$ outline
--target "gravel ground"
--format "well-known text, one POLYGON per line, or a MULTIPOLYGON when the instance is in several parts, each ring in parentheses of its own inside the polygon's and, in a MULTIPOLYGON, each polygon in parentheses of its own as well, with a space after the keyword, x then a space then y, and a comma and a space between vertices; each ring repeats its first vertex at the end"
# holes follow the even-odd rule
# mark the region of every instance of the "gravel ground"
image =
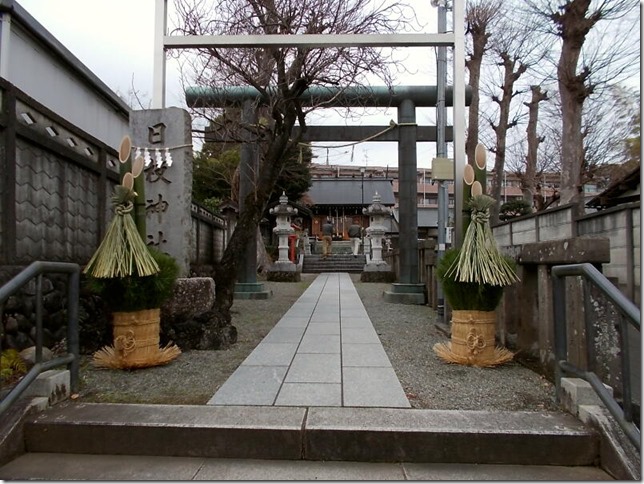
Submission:
MULTIPOLYGON (((447 337, 434 326, 436 313, 427 306, 402 305, 386 303, 381 294, 391 285, 382 283, 361 283, 358 275, 352 275, 353 281, 412 406, 426 409, 539 411, 557 409, 554 399, 554 387, 547 379, 515 361, 495 368, 476 368, 445 363, 434 354, 432 348, 435 343, 448 341, 447 337)), ((265 286, 273 291, 273 297, 267 300, 252 301, 236 300, 233 307, 233 323, 238 329, 238 342, 228 350, 214 351, 186 351, 168 365, 131 371, 95 369, 86 358, 81 367, 81 386, 78 401, 94 402, 178 404, 205 404, 271 329, 314 279, 315 275, 303 274, 301 283, 264 282, 265 286)))

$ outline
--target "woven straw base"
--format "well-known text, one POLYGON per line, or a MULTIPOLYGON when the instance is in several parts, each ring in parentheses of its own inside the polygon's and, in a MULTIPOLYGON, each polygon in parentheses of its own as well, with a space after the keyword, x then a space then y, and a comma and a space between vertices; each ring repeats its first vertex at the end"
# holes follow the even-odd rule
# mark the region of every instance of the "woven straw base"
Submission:
POLYGON ((93 365, 100 368, 125 369, 131 369, 158 366, 166 364, 178 357, 181 353, 179 347, 173 344, 169 344, 162 348, 158 348, 158 352, 149 357, 144 361, 127 361, 122 358, 117 350, 112 346, 107 346, 97 351, 93 356, 93 365))
POLYGON ((438 343, 434 345, 433 350, 441 359, 448 363, 458 364, 477 367, 494 367, 511 361, 514 357, 514 353, 502 347, 496 347, 493 354, 489 356, 478 355, 470 356, 466 356, 455 354, 452 350, 451 343, 438 343))

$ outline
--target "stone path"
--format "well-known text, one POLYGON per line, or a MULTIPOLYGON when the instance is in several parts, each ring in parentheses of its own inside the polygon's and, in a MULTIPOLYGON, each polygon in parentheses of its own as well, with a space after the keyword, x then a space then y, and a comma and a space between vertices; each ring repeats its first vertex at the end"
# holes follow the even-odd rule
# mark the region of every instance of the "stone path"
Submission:
POLYGON ((246 405, 368 407, 411 408, 404 392, 348 273, 321 273, 269 333, 209 401, 208 405, 246 405))

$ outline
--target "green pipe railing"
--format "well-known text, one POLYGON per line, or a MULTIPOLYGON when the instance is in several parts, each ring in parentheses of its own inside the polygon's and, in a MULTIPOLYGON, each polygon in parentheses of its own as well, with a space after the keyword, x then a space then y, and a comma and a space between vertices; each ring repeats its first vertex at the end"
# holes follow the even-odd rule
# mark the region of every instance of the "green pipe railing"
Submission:
MULTIPOLYGON (((635 447, 640 451, 641 445, 641 431, 633 422, 633 409, 629 352, 629 324, 640 333, 640 310, 615 287, 599 270, 589 263, 556 266, 552 268, 555 347, 556 366, 555 375, 557 398, 560 397, 561 379, 564 375, 569 374, 583 379, 588 382, 635 447), (604 385, 596 373, 580 368, 568 362, 565 278, 571 276, 580 276, 600 290, 614 305, 620 315, 620 343, 623 409, 618 403, 604 385)), ((586 348, 592 348, 592 323, 586 312, 585 320, 586 348)), ((593 367, 593 362, 589 360, 589 366, 593 367)), ((591 359, 593 354, 589 352, 591 359)))
POLYGON ((16 402, 36 379, 43 372, 66 364, 70 374, 70 387, 72 393, 77 393, 79 382, 79 330, 78 319, 80 280, 80 268, 79 264, 69 263, 37 261, 31 264, 0 288, 0 321, 4 315, 4 306, 7 300, 35 278, 36 280, 36 327, 35 364, 0 403, 0 416, 16 402), (46 273, 65 273, 69 274, 67 282, 67 354, 43 362, 43 309, 42 276, 46 273))

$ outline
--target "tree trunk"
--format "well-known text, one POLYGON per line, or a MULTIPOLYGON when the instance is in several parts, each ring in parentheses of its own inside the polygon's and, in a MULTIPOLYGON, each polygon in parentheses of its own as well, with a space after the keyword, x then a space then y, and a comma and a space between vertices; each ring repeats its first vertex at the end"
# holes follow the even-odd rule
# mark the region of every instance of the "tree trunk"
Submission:
POLYGON ((504 177, 507 133, 510 128, 517 124, 514 122, 510 122, 510 109, 512 100, 514 96, 514 84, 527 69, 526 64, 521 64, 515 73, 514 68, 517 61, 511 58, 508 53, 500 53, 503 62, 504 72, 504 79, 502 89, 503 94, 501 99, 495 99, 499 105, 500 111, 498 124, 495 128, 496 138, 494 176, 492 180, 490 196, 496 200, 496 204, 493 207, 491 215, 491 222, 495 224, 499 222, 499 209, 500 205, 503 201, 501 193, 501 188, 504 177))
POLYGON ((466 60, 466 67, 469 73, 469 86, 471 87, 472 97, 468 112, 468 123, 465 150, 468 164, 474 166, 475 162, 475 150, 478 143, 479 123, 480 89, 480 80, 482 60, 485 53, 488 40, 491 35, 487 32, 488 24, 490 21, 490 10, 494 10, 499 7, 493 6, 470 4, 466 13, 467 29, 472 39, 472 53, 469 59, 466 60))
POLYGON ((297 109, 291 105, 296 103, 296 95, 289 101, 283 101, 287 106, 283 108, 282 113, 278 114, 281 118, 268 147, 267 152, 263 155, 255 181, 254 189, 246 196, 234 230, 222 257, 215 269, 214 277, 216 294, 213 309, 222 317, 222 322, 230 324, 231 318, 230 309, 233 303, 234 289, 239 267, 245 254, 246 241, 257 237, 258 227, 276 181, 287 159, 284 155, 290 148, 298 143, 298 139, 290 140, 290 135, 297 118, 297 109))
MULTIPOLYGON (((472 93, 471 102, 468 112, 468 121, 467 134, 465 148, 468 164, 474 166, 475 162, 475 150, 478 143, 479 122, 480 88, 480 74, 482 57, 477 58, 473 57, 466 63, 469 70, 469 84, 472 93)), ((476 46, 477 39, 474 39, 475 45, 475 52, 477 51, 476 46)))
POLYGON ((266 272, 273 262, 270 257, 266 249, 266 246, 259 227, 257 229, 257 272, 266 272))
POLYGON ((577 67, 586 35, 595 23, 600 19, 597 15, 587 19, 585 16, 590 6, 590 0, 571 0, 561 9, 562 13, 552 17, 559 28, 563 42, 557 69, 562 111, 562 149, 560 193, 560 204, 572 203, 583 204, 581 178, 584 156, 582 128, 582 110, 584 101, 592 91, 592 87, 585 87, 585 81, 591 73, 586 69, 577 75, 577 67))
POLYGON ((544 100, 548 99, 547 93, 541 91, 540 86, 531 86, 532 97, 530 103, 523 103, 529 108, 529 117, 528 124, 526 129, 528 146, 528 151, 526 157, 526 165, 525 176, 523 179, 523 197, 525 201, 529 203, 531 208, 534 206, 534 200, 536 184, 536 177, 538 153, 538 147, 542 140, 537 133, 539 107, 539 103, 544 100))

